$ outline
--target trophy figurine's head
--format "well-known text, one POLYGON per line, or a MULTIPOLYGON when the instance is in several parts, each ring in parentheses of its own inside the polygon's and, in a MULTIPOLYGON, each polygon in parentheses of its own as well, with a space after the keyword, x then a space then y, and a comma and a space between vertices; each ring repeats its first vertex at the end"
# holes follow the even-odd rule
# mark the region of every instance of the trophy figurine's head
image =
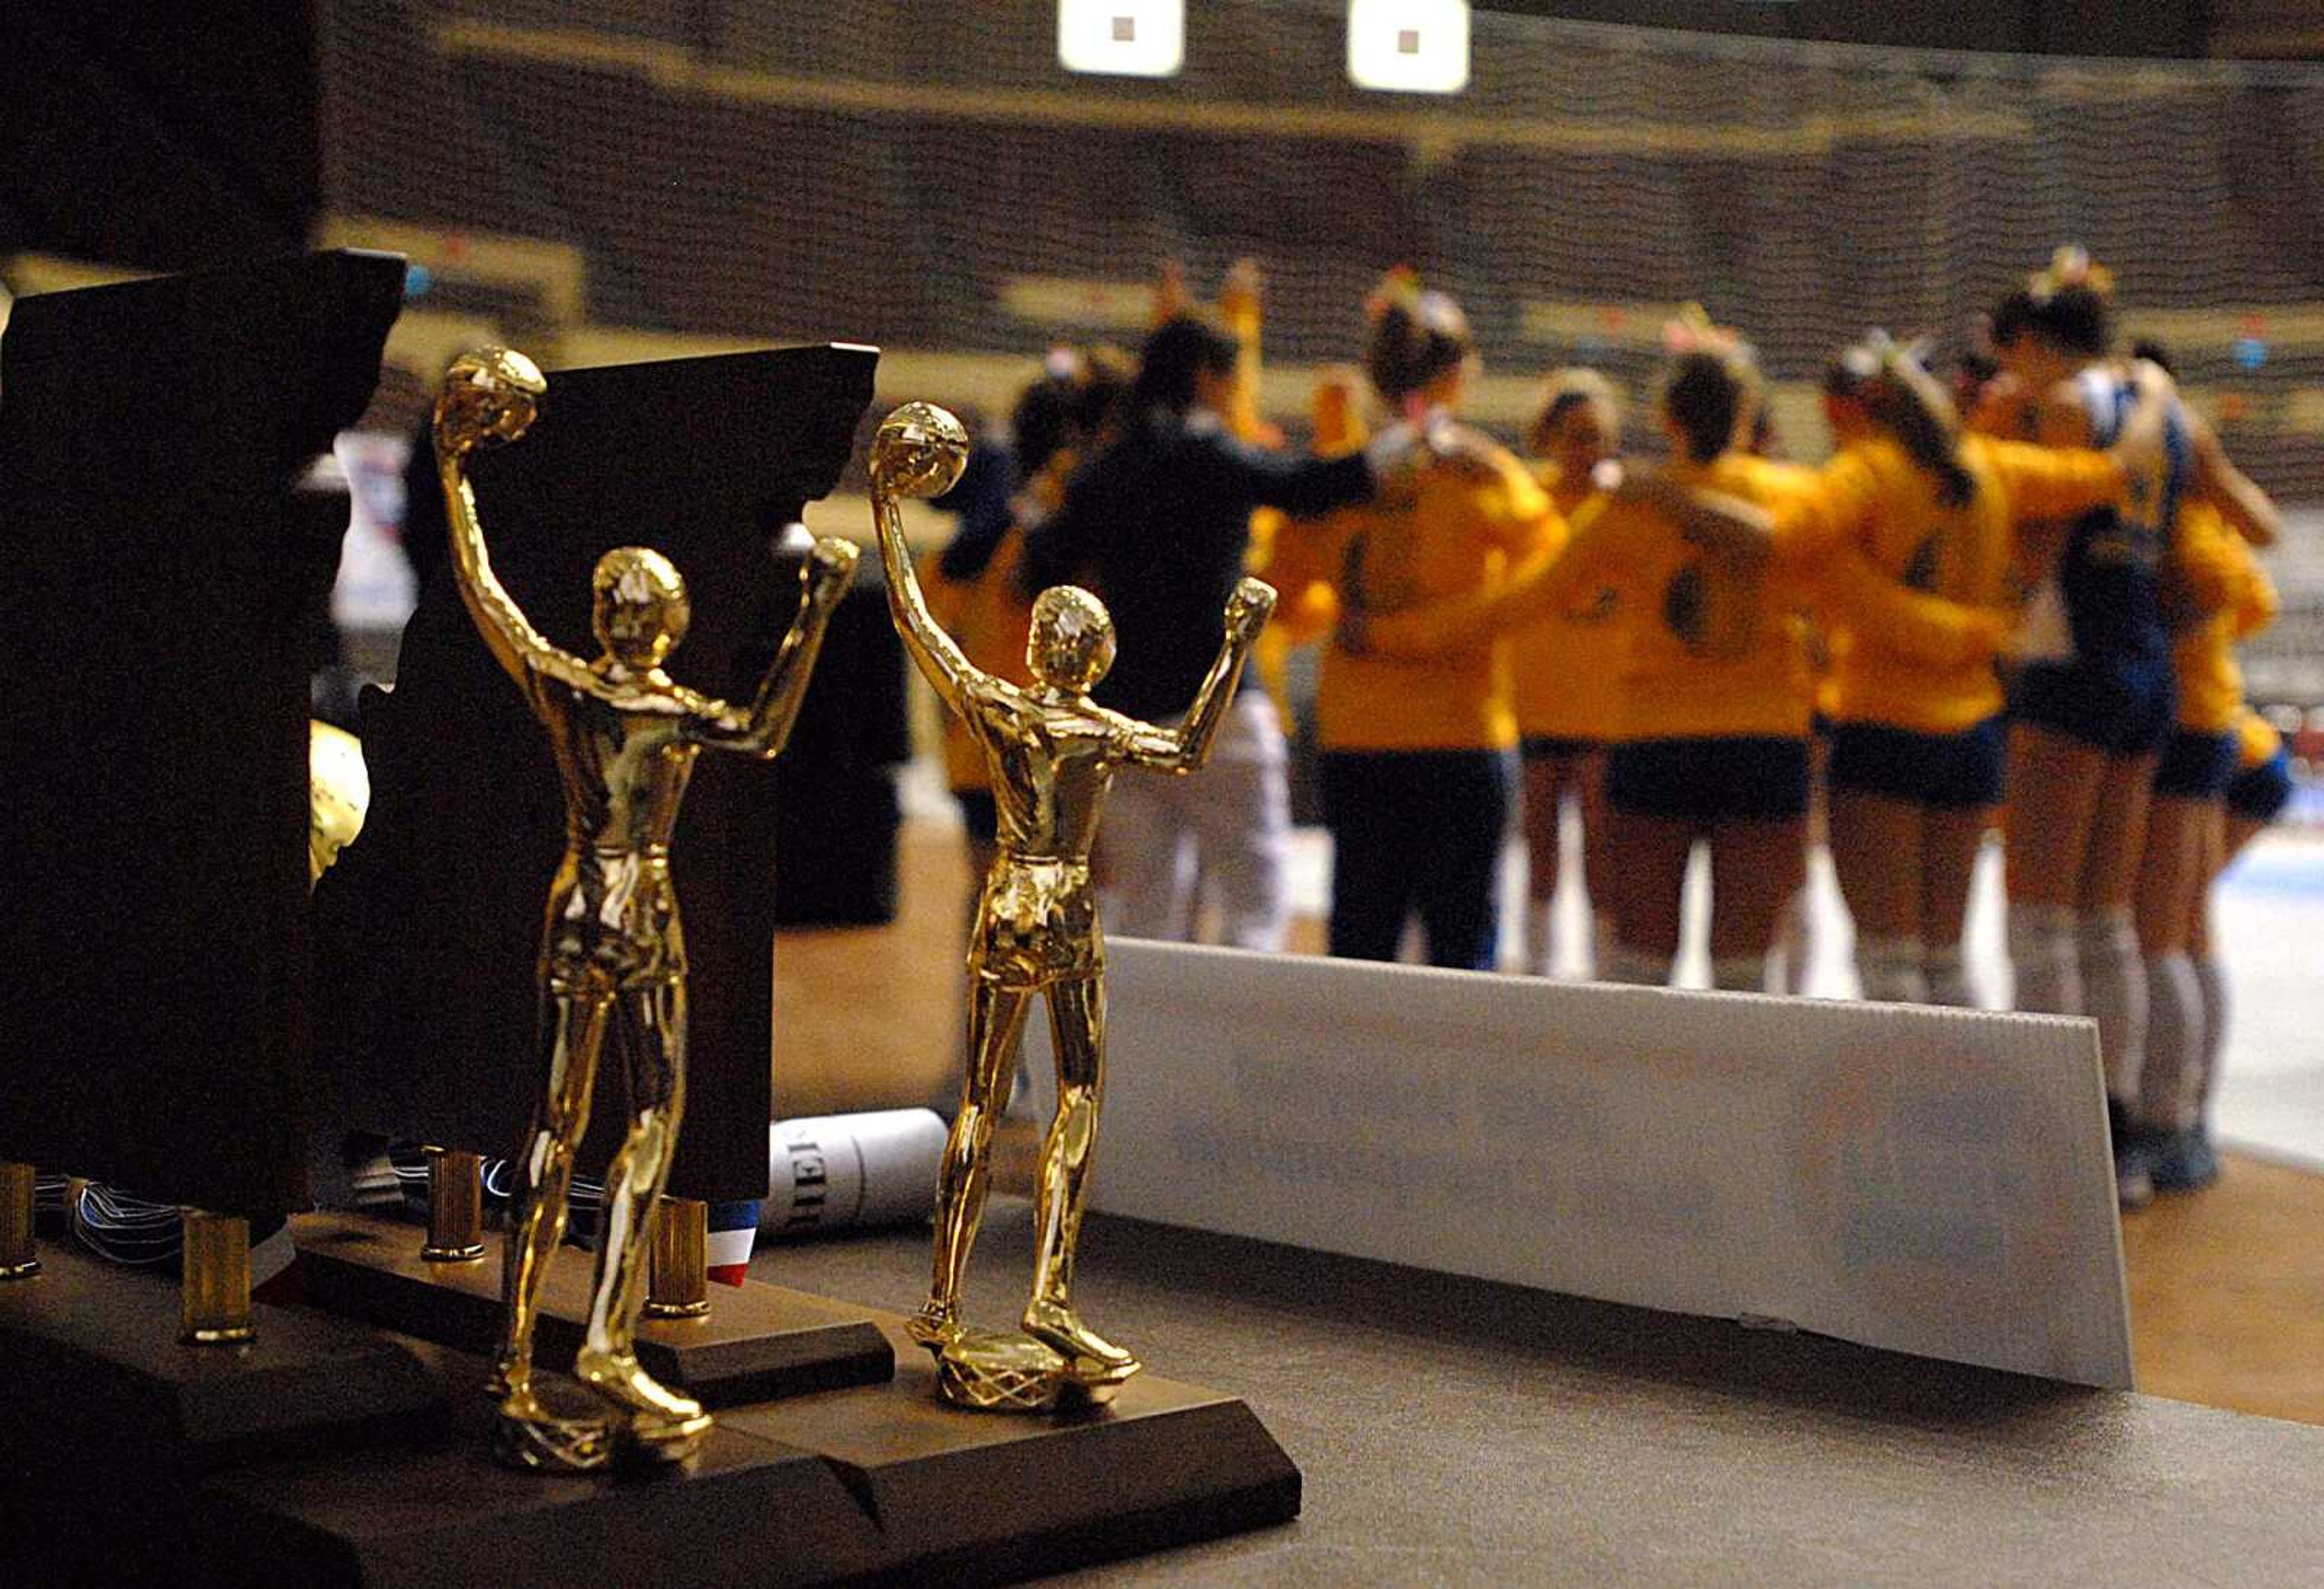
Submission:
POLYGON ((602 556, 593 574, 593 629, 606 655, 632 670, 642 672, 657 668, 682 640, 690 621, 690 607, 683 577, 665 556, 650 548, 623 546, 602 556))
POLYGON ((489 347, 461 354, 449 366, 435 407, 434 427, 439 449, 458 454, 521 438, 536 418, 540 398, 546 392, 546 378, 529 357, 510 348, 489 347))
POLYGON ((1042 684, 1065 691, 1084 693, 1094 688, 1111 668, 1117 650, 1114 625, 1103 603, 1092 592, 1073 585, 1060 585, 1043 590, 1034 602, 1027 648, 1028 666, 1042 684))
POLYGON ((969 445, 966 432, 955 417, 939 406, 913 401, 896 409, 881 424, 872 448, 869 467, 875 491, 899 498, 927 498, 940 496, 957 482, 965 466, 969 445))

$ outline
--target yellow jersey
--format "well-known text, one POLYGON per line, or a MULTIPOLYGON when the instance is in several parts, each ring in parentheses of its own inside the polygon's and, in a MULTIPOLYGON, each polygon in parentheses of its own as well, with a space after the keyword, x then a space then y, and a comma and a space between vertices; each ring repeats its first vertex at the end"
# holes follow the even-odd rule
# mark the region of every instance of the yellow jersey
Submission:
MULTIPOLYGON (((1513 705, 1519 736, 1606 741, 1619 737, 1622 729, 1624 638, 1619 604, 1610 586, 1583 592, 1569 608, 1509 632, 1513 705)), ((1544 464, 1538 477, 1554 507, 1567 523, 1601 491, 1588 476, 1568 481, 1555 464, 1544 464)))
MULTIPOLYGON (((1785 559, 1727 556, 1698 545, 1664 513, 1642 505, 1609 499, 1575 541, 1557 583, 1581 589, 1610 586, 1626 619, 1619 738, 1632 739, 1718 737, 1805 737, 1809 727, 1812 692, 1801 611, 1809 592, 1785 559)), ((1775 511, 1788 506, 1810 489, 1813 475, 1801 467, 1730 453, 1705 464, 1680 460, 1668 470, 1674 484, 1727 493, 1775 511)))
MULTIPOLYGON (((1342 611, 1394 613, 1499 585, 1511 560, 1563 542, 1565 528, 1540 486, 1515 458, 1495 446, 1481 474, 1472 466, 1436 466, 1421 476, 1412 501, 1394 506, 1377 502, 1344 509, 1318 520, 1287 523, 1277 539, 1269 573, 1287 594, 1328 583, 1342 611)), ((1509 748, 1516 740, 1507 642, 1493 633, 1466 637, 1429 656, 1409 657, 1350 651, 1335 631, 1322 657, 1316 703, 1319 744, 1326 750, 1377 751, 1509 748)))
POLYGON ((2263 766, 2275 757, 2282 743, 2281 732, 2265 718, 2245 704, 2240 706, 2232 727, 2238 743, 2237 773, 2244 773, 2263 766))
MULTIPOLYGON (((1020 591, 1023 533, 1014 526, 1008 530, 982 570, 973 579, 954 581, 942 574, 939 554, 924 556, 918 573, 930 611, 975 666, 1013 684, 1028 686, 1033 683, 1026 656, 1031 620, 1031 602, 1020 591)), ((949 789, 958 793, 991 787, 987 760, 957 712, 942 712, 944 754, 949 789)))
POLYGON ((2181 612, 2182 622, 2174 629, 2172 657, 2177 693, 2175 725, 2190 733, 2212 734, 2230 731, 2243 705, 2243 680, 2233 651, 2237 641, 2273 622, 2280 605, 2276 590, 2249 546, 2208 502, 2191 499, 2182 502, 2174 528, 2166 577, 2181 612))
POLYGON ((2003 710, 2004 693, 1992 660, 2006 626, 1998 617, 2013 599, 2014 526, 2024 518, 2067 518, 2115 500, 2124 485, 2120 466, 2105 455, 2087 450, 2054 450, 1971 434, 1961 436, 1959 455, 1974 486, 1969 502, 1956 507, 1939 501, 1935 482, 1894 439, 1881 435, 1850 443, 1817 473, 1812 490, 1779 519, 1777 535, 1785 558, 1816 572, 1818 589, 1848 641, 1834 650, 1828 711, 1835 721, 1873 722, 1934 735, 1961 732, 2003 710), (1947 626, 1960 637, 1955 646, 1941 643, 1947 626))

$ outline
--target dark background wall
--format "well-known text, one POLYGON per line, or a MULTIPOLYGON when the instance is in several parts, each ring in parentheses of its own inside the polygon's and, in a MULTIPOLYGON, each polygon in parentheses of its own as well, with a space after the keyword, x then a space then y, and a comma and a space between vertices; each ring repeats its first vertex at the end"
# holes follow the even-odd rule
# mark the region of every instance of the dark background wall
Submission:
MULTIPOLYGON (((1589 21, 1803 41, 1824 41, 1924 48, 2041 53, 2133 56, 2200 56, 2209 51, 2214 11, 2239 9, 2236 0, 1482 0, 1479 8, 1589 21)), ((2243 0, 2242 10, 2264 9, 2264 0, 2243 0)))
POLYGON ((303 248, 319 202, 320 165, 312 8, 295 0, 199 0, 195 4, 132 4, 118 0, 0 0, 0 252, 35 249, 154 270, 186 270, 303 248))

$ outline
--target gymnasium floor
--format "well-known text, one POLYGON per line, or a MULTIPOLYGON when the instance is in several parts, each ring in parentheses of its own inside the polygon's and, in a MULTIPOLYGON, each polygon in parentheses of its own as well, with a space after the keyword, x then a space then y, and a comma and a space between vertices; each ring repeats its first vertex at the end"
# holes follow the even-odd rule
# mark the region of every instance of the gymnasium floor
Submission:
MULTIPOLYGON (((2324 916, 2324 842, 2271 837, 2247 857, 2222 898, 2222 923, 2241 1012, 2219 1108, 2222 1130, 2236 1143, 2222 1183, 2198 1197, 2165 1200, 2124 1220, 2139 1385, 2150 1393, 2324 1424, 2324 1042, 2313 1031, 2324 1004, 2302 969, 2324 916)), ((908 806, 920 813, 903 831, 903 911, 890 927, 787 933, 777 946, 777 1112, 787 1116, 935 1102, 956 1089, 958 950, 967 870, 941 796, 918 777, 908 782, 908 806)), ((1825 890, 1816 917, 1824 925, 1812 986, 1819 992, 1845 994, 1845 923, 1825 890)), ((1302 834, 1297 901, 1305 915, 1296 935, 1302 946, 1320 945, 1320 923, 1312 919, 1328 860, 1320 835, 1302 834)), ((1989 971, 1997 954, 1988 906, 1974 932, 1989 971)))

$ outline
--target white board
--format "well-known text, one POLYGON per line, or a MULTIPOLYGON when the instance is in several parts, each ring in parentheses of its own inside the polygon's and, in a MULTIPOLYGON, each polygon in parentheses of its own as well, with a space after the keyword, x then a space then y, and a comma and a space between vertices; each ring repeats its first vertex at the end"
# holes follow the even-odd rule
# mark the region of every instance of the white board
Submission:
MULTIPOLYGON (((2132 1386, 2127 1307, 2095 1026, 2080 1020, 1596 986, 1120 941, 1109 944, 1110 1045, 1094 1206, 1127 1216, 1690 1314, 1775 1322, 1883 1348, 2109 1388, 2132 1386)), ((1037 1011, 1028 1031, 1036 1077, 1048 1079, 1045 1024, 1037 1011)))

